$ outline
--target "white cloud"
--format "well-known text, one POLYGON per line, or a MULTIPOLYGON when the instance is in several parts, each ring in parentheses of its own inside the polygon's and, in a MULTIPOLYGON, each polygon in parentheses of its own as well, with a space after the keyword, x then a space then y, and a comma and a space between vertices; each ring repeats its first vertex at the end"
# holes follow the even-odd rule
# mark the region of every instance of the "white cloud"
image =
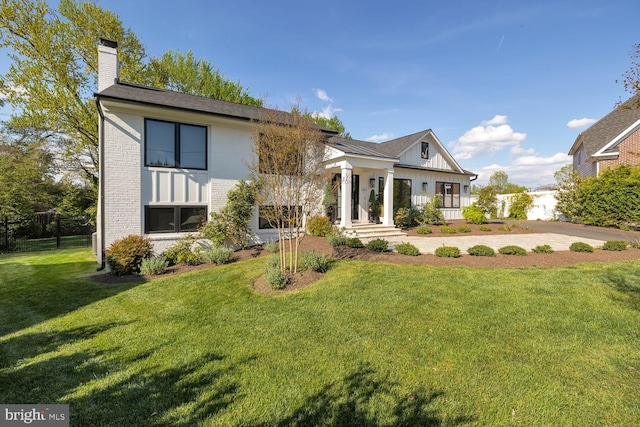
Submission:
POLYGON ((594 119, 588 118, 583 118, 581 119, 574 119, 570 121, 567 123, 567 127, 572 128, 579 128, 587 126, 592 124, 596 122, 598 120, 594 119))
POLYGON ((508 120, 506 115, 495 115, 493 119, 486 121, 481 122, 481 125, 485 126, 498 125, 507 124, 508 120))
POLYGON ((449 145, 455 158, 461 160, 469 159, 475 156, 483 154, 491 154, 505 149, 510 148, 512 154, 517 154, 522 153, 533 154, 533 150, 526 150, 521 147, 521 143, 527 138, 525 133, 515 132, 510 125, 506 124, 508 121, 507 116, 497 115, 492 119, 487 121, 483 121, 481 125, 473 128, 464 133, 458 140, 451 142, 449 145))
POLYGON ((382 132, 384 133, 377 135, 373 135, 367 138, 366 140, 372 142, 380 142, 385 141, 390 139, 395 135, 386 132, 382 132))
POLYGON ((326 91, 322 89, 314 89, 316 95, 319 99, 323 101, 332 103, 333 101, 333 99, 329 97, 326 91))
POLYGON ((321 112, 315 111, 312 113, 312 117, 322 117, 328 119, 335 115, 336 112, 340 112, 344 110, 337 108, 333 108, 332 104, 328 106, 324 107, 321 112))
POLYGON ((559 152, 548 157, 536 156, 531 155, 518 157, 509 164, 505 165, 495 164, 478 169, 472 169, 478 176, 477 183, 481 185, 486 184, 493 173, 497 171, 503 171, 507 173, 510 182, 532 188, 542 185, 555 183, 554 173, 565 165, 571 163, 572 157, 564 153, 559 152))

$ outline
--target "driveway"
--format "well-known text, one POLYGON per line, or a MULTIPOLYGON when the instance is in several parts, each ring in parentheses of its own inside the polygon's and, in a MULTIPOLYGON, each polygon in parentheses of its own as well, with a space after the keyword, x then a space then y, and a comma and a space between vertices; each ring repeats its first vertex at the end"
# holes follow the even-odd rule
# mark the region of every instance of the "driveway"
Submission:
POLYGON ((634 231, 624 231, 619 229, 598 227, 554 221, 555 222, 537 221, 518 221, 519 226, 525 227, 535 231, 539 231, 545 233, 553 233, 605 241, 610 240, 624 240, 628 242, 632 242, 640 239, 640 232, 634 231))

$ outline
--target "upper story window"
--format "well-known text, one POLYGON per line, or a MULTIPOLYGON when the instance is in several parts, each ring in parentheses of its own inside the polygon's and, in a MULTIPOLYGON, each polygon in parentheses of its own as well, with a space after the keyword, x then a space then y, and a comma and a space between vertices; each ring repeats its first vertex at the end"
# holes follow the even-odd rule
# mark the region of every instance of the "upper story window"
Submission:
POLYGON ((423 141, 421 144, 421 158, 424 159, 429 159, 429 143, 423 141))
POLYGON ((145 166, 153 166, 207 170, 207 127, 150 119, 145 119, 145 166))

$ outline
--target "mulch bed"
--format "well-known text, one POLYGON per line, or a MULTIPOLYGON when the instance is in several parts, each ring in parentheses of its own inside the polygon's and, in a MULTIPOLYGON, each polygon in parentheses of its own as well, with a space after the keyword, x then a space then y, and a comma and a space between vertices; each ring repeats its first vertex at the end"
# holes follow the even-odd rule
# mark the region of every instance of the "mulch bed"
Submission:
MULTIPOLYGON (((518 256, 497 254, 493 257, 482 257, 463 254, 458 258, 441 258, 431 254, 421 254, 417 256, 408 256, 390 252, 382 253, 370 251, 365 248, 359 249, 344 247, 331 247, 324 238, 305 235, 301 245, 301 251, 314 251, 331 258, 363 260, 405 265, 421 265, 482 268, 556 267, 591 262, 600 262, 605 263, 640 259, 640 249, 628 248, 623 251, 607 251, 596 248, 593 253, 582 253, 566 251, 558 251, 551 254, 538 254, 529 252, 526 256, 518 256)), ((448 225, 457 228, 463 224, 472 228, 470 233, 442 234, 437 226, 432 227, 433 234, 420 235, 415 232, 415 228, 408 230, 408 234, 426 238, 433 237, 473 235, 521 234, 535 232, 521 227, 515 227, 508 231, 497 230, 503 223, 496 222, 488 224, 492 232, 479 231, 479 226, 460 222, 460 224, 452 223, 448 225)), ((272 291, 261 276, 256 282, 253 287, 258 291, 269 295, 273 295, 302 288, 324 276, 320 273, 304 272, 296 274, 292 284, 283 291, 272 291)), ((109 274, 91 276, 95 282, 106 284, 135 283, 153 278, 135 275, 120 277, 109 274)), ((269 255, 260 245, 252 248, 235 252, 233 261, 239 261, 269 255)), ((165 275, 173 275, 210 267, 210 265, 189 266, 185 265, 171 266, 165 275)))

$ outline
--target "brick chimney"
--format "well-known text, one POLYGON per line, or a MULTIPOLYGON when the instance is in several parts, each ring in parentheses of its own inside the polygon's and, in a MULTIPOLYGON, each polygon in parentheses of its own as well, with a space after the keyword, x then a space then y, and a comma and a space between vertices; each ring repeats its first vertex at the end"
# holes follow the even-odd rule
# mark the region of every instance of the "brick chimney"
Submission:
POLYGON ((117 83, 119 76, 119 65, 117 49, 117 42, 101 38, 98 48, 98 93, 117 83))

